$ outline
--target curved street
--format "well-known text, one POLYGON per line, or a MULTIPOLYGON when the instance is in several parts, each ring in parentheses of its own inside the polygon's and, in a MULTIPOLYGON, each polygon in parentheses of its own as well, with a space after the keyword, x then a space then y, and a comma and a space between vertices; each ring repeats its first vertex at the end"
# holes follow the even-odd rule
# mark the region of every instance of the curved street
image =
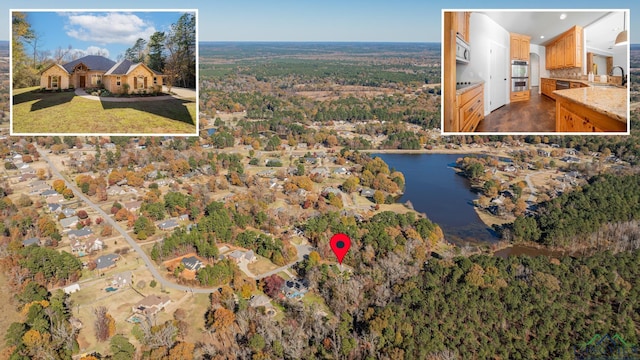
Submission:
MULTIPOLYGON (((180 285, 170 281, 164 278, 157 269, 149 257, 135 240, 108 214, 81 192, 81 190, 73 183, 67 180, 60 172, 52 161, 48 157, 46 153, 38 149, 41 158, 47 162, 53 174, 64 181, 67 187, 73 191, 75 196, 79 198, 95 211, 121 235, 144 262, 147 268, 158 282, 165 287, 187 292, 208 294, 217 291, 218 287, 212 288, 197 288, 180 285)), ((297 253, 297 258, 291 263, 274 270, 267 273, 256 276, 247 271, 243 271, 250 277, 261 279, 272 274, 287 269, 296 263, 304 259, 304 256, 309 254, 310 250, 310 245, 296 245, 297 253)))
POLYGON ((64 181, 67 187, 73 191, 75 195, 84 201, 87 205, 93 209, 122 236, 143 260, 147 268, 158 282, 164 287, 184 291, 196 293, 212 293, 217 290, 217 287, 208 289, 202 288, 194 288, 176 284, 164 278, 159 272, 151 260, 135 240, 109 215, 82 193, 78 187, 63 176, 44 152, 38 149, 40 155, 48 164, 53 174, 64 181))

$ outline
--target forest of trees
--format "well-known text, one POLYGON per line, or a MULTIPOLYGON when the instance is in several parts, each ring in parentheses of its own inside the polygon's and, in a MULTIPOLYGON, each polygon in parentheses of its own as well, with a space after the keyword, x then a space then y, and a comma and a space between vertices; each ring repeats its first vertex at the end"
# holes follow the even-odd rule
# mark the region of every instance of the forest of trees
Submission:
POLYGON ((594 247, 599 250, 606 248, 620 250, 630 250, 640 248, 640 235, 633 223, 640 218, 640 178, 636 175, 618 176, 609 174, 592 177, 584 187, 563 194, 556 198, 541 204, 535 216, 519 216, 512 225, 503 230, 503 235, 512 236, 514 241, 531 241, 553 246, 571 246, 576 245, 594 247), (604 225, 627 229, 620 238, 611 238, 601 233, 604 225))

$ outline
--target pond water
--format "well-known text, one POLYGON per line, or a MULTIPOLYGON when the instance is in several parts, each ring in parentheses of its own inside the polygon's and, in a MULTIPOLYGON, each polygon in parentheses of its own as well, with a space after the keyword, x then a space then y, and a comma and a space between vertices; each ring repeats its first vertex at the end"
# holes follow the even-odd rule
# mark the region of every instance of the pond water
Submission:
POLYGON ((459 246, 492 244, 499 240, 493 231, 484 224, 478 216, 473 207, 473 202, 478 195, 471 191, 469 181, 455 172, 453 168, 457 159, 466 156, 458 154, 377 154, 373 155, 382 158, 389 166, 403 173, 406 181, 405 194, 397 201, 404 204, 408 199, 412 203, 415 210, 426 214, 430 220, 440 225, 445 234, 446 240, 459 246))

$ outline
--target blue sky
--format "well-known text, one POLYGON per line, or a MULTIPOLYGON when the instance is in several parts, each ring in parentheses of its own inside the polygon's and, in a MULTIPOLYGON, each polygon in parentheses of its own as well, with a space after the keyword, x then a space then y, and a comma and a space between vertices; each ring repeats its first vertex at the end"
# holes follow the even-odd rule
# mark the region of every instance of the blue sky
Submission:
MULTIPOLYGON (((0 12, 8 14, 10 9, 87 9, 88 4, 93 9, 177 9, 199 9, 199 41, 387 41, 410 42, 440 42, 441 9, 467 8, 506 9, 524 8, 529 9, 594 9, 605 8, 610 9, 631 8, 631 24, 640 24, 640 7, 638 1, 590 0, 574 1, 570 0, 558 1, 460 1, 402 0, 224 0, 195 1, 143 0, 134 1, 112 0, 98 4, 75 0, 60 0, 54 3, 46 0, 33 0, 29 1, 9 0, 0 3, 0 12)), ((9 39, 9 15, 0 20, 0 39, 9 39)), ((640 43, 640 27, 631 26, 631 43, 640 43)))
POLYGON ((39 40, 39 48, 53 53, 57 48, 66 49, 71 47, 73 52, 79 52, 81 56, 99 54, 115 60, 134 44, 138 38, 148 39, 155 31, 168 31, 172 23, 176 22, 183 13, 158 11, 148 12, 60 11, 56 12, 48 11, 25 11, 28 20, 35 32, 41 36, 39 40))

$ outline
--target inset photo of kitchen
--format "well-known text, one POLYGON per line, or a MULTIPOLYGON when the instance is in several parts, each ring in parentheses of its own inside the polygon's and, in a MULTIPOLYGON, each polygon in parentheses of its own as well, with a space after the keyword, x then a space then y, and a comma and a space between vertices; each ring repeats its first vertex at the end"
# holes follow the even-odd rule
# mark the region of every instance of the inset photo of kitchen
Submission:
POLYGON ((444 135, 463 134, 489 135, 494 134, 607 134, 629 135, 629 9, 597 10, 584 9, 556 10, 442 10, 443 33, 442 38, 442 127, 444 135))

